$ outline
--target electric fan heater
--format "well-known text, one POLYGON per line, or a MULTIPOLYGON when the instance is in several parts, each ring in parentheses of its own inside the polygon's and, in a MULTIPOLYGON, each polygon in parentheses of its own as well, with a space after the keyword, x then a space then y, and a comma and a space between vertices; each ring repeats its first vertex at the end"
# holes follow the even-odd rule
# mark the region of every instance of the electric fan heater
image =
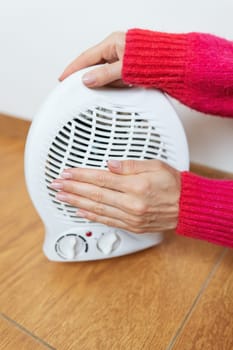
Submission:
POLYGON ((158 159, 181 171, 188 169, 189 164, 187 143, 181 123, 169 101, 165 95, 154 89, 131 88, 121 89, 108 88, 94 89, 89 89, 83 85, 81 78, 86 69, 72 75, 59 84, 46 101, 34 119, 27 138, 25 154, 25 170, 27 187, 33 203, 44 223, 46 231, 43 249, 46 256, 52 261, 76 261, 93 260, 114 257, 135 252, 160 243, 162 239, 162 233, 153 233, 137 234, 95 223, 77 216, 77 208, 59 201, 55 198, 56 191, 50 187, 51 182, 59 177, 63 170, 72 167, 98 168, 107 171, 107 159, 133 159, 137 160, 150 159, 158 159))

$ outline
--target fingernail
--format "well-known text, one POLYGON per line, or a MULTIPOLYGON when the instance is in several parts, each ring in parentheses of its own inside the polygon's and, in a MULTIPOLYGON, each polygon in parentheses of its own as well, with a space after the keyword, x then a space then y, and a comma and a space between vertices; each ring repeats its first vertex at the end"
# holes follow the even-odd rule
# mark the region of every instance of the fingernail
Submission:
POLYGON ((67 171, 63 171, 61 174, 62 179, 63 178, 68 179, 72 178, 72 173, 67 171))
POLYGON ((52 182, 50 186, 53 188, 58 189, 62 189, 63 188, 63 184, 60 182, 54 182, 56 181, 52 182))
POLYGON ((109 160, 108 162, 108 166, 109 164, 112 168, 119 169, 120 169, 121 165, 121 162, 117 160, 109 160))
POLYGON ((58 80, 60 81, 64 80, 63 79, 64 72, 59 76, 58 80))
POLYGON ((96 79, 94 75, 92 74, 86 73, 88 74, 85 74, 82 78, 82 80, 84 84, 90 86, 90 85, 94 85, 96 83, 96 79))
POLYGON ((67 201, 67 197, 68 198, 66 194, 57 193, 56 196, 57 199, 61 201, 67 201))

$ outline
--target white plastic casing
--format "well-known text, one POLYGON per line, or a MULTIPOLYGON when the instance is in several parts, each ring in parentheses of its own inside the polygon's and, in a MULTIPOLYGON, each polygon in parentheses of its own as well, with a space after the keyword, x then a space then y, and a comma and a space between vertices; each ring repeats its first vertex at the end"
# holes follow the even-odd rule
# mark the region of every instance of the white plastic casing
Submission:
POLYGON ((55 191, 49 187, 53 179, 58 178, 63 170, 70 167, 84 167, 106 169, 106 163, 108 159, 160 159, 180 171, 189 169, 188 148, 183 128, 177 115, 166 96, 155 89, 143 89, 139 88, 117 89, 112 88, 88 89, 83 84, 81 78, 85 70, 72 75, 57 86, 48 98, 34 119, 27 138, 25 153, 25 171, 27 187, 33 203, 45 225, 46 231, 44 246, 44 253, 50 260, 59 261, 77 261, 101 259, 127 254, 150 247, 162 241, 162 233, 148 233, 139 235, 103 225, 90 222, 76 215, 76 208, 58 201, 55 197, 55 191))

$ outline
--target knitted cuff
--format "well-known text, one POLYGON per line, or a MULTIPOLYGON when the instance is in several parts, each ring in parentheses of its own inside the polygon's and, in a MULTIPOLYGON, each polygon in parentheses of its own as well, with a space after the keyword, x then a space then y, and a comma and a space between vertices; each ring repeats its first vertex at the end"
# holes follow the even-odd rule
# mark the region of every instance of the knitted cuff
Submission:
POLYGON ((214 180, 201 177, 198 176, 189 172, 182 172, 181 176, 182 186, 180 201, 180 208, 178 224, 176 230, 178 234, 204 240, 221 245, 227 246, 233 248, 233 180, 214 180))
POLYGON ((126 83, 148 87, 151 86, 167 91, 171 95, 178 90, 183 88, 184 77, 187 46, 187 34, 171 34, 138 29, 132 29, 127 32, 122 74, 123 79, 126 83))

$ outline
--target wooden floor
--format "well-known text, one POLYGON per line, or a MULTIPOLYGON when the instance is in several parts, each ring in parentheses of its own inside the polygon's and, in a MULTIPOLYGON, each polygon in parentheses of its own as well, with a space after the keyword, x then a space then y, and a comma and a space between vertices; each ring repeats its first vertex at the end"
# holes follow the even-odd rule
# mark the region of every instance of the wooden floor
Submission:
POLYGON ((19 349, 33 350, 42 349, 77 350, 137 350, 141 349, 162 350, 233 350, 233 252, 227 249, 202 242, 177 236, 172 232, 167 232, 165 242, 159 246, 140 253, 111 260, 71 264, 49 262, 44 256, 41 249, 44 235, 44 228, 29 199, 24 182, 23 165, 24 138, 16 133, 10 136, 2 126, 0 118, 0 152, 1 166, 0 199, 0 341, 0 350, 19 349))

